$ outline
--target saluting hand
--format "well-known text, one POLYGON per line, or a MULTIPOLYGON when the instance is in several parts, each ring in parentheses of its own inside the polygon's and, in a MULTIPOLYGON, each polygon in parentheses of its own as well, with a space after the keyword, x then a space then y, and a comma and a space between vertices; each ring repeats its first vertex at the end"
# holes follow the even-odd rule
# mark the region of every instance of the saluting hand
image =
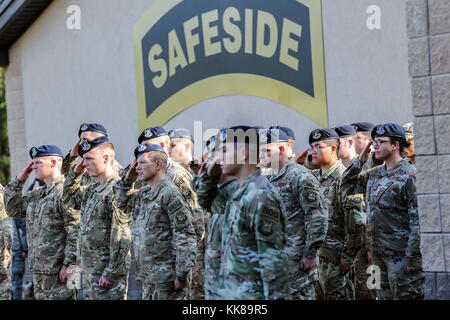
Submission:
POLYGON ((78 151, 78 147, 80 146, 82 139, 79 139, 79 140, 75 145, 71 151, 70 156, 70 157, 75 158, 73 157, 78 157, 79 155, 78 151))
POLYGON ((33 162, 31 162, 18 174, 17 178, 19 181, 24 182, 29 178, 29 176, 33 170, 32 168, 33 164, 33 162))
POLYGON ((373 142, 374 141, 369 141, 368 143, 361 153, 359 157, 361 163, 364 164, 368 160, 371 150, 370 148, 373 142))
POLYGON ((82 161, 77 164, 74 169, 75 173, 79 174, 83 174, 86 170, 85 164, 83 159, 82 161))
POLYGON ((138 175, 136 170, 137 166, 137 160, 135 159, 134 158, 127 173, 126 178, 128 180, 133 182, 137 180, 138 175))
POLYGON ((220 162, 220 158, 218 157, 216 157, 210 161, 208 161, 206 165, 207 169, 207 175, 210 177, 216 177, 221 175, 222 173, 222 171, 219 162, 220 162))
POLYGON ((308 155, 308 150, 303 151, 300 155, 299 155, 295 158, 295 162, 299 164, 304 164, 308 155))
POLYGON ((207 163, 205 162, 203 162, 200 166, 198 174, 200 175, 201 174, 206 171, 206 167, 207 163))

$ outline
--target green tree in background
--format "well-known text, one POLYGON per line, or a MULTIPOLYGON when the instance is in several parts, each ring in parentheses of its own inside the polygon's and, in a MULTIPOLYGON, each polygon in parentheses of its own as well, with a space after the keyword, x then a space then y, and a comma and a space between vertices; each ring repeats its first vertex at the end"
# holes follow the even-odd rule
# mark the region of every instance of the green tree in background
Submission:
POLYGON ((0 183, 4 185, 9 181, 10 177, 10 164, 9 145, 8 140, 7 119, 5 95, 4 69, 0 67, 0 183))

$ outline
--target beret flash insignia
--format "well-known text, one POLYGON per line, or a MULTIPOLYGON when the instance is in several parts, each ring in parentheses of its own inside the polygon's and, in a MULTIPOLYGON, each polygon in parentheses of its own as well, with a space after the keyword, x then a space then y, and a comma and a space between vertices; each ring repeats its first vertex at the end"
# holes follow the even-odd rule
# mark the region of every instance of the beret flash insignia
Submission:
POLYGON ((147 149, 147 146, 144 144, 140 144, 138 147, 138 151, 141 152, 147 149))
POLYGON ((87 123, 83 123, 80 128, 81 131, 86 131, 88 128, 88 124, 87 123))
POLYGON ((380 135, 384 134, 385 132, 385 131, 384 127, 380 125, 380 126, 377 127, 376 133, 380 135))
POLYGON ((91 148, 91 144, 87 143, 89 142, 85 140, 84 141, 81 145, 83 151, 87 151, 91 148))
POLYGON ((31 150, 31 156, 34 158, 37 154, 37 150, 34 146, 31 150))
POLYGON ((317 140, 318 139, 321 137, 321 133, 317 130, 315 131, 314 131, 312 135, 313 139, 317 140))
POLYGON ((144 135, 146 138, 150 138, 153 134, 153 133, 150 129, 146 129, 148 130, 145 130, 144 135))

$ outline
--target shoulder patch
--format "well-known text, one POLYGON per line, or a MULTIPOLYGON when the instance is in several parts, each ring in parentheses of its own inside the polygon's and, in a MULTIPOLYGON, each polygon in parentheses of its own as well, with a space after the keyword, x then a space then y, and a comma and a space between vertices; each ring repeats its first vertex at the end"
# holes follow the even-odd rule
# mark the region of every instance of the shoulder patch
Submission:
POLYGON ((178 200, 176 200, 168 205, 168 212, 171 213, 177 210, 182 207, 182 203, 181 201, 177 199, 178 200))
POLYGON ((277 210, 274 208, 266 206, 262 206, 260 214, 262 216, 268 217, 272 219, 279 220, 280 214, 279 210, 277 210))

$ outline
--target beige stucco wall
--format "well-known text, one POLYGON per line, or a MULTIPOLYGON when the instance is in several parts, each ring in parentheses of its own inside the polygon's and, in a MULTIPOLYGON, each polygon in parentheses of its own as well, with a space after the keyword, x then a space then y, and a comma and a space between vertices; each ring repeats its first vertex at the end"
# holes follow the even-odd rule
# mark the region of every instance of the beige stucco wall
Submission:
MULTIPOLYGON (((125 164, 129 161, 138 135, 135 76, 132 31, 136 22, 153 1, 143 0, 99 0, 56 0, 50 6, 15 44, 21 51, 20 69, 22 73, 25 145, 22 152, 34 145, 54 143, 67 150, 75 143, 79 124, 84 121, 104 123, 118 151, 118 160, 125 164), (81 7, 81 30, 67 30, 66 25, 66 7, 75 3, 81 7)), ((323 0, 323 16, 326 80, 330 126, 365 120, 376 122, 392 121, 404 123, 412 120, 408 71, 404 1, 376 0, 323 0), (382 30, 369 31, 366 26, 366 8, 373 3, 381 7, 382 30)), ((193 130, 194 120, 203 120, 203 129, 242 123, 268 125, 283 124, 295 129, 297 136, 297 151, 306 147, 308 133, 319 125, 300 114, 278 103, 257 97, 243 96, 226 96, 212 99, 198 103, 175 117, 166 124, 165 128, 184 127, 193 130)), ((11 79, 7 74, 7 84, 11 79)), ((18 172, 14 166, 13 174, 18 172)), ((13 161, 18 155, 13 154, 13 161)))

